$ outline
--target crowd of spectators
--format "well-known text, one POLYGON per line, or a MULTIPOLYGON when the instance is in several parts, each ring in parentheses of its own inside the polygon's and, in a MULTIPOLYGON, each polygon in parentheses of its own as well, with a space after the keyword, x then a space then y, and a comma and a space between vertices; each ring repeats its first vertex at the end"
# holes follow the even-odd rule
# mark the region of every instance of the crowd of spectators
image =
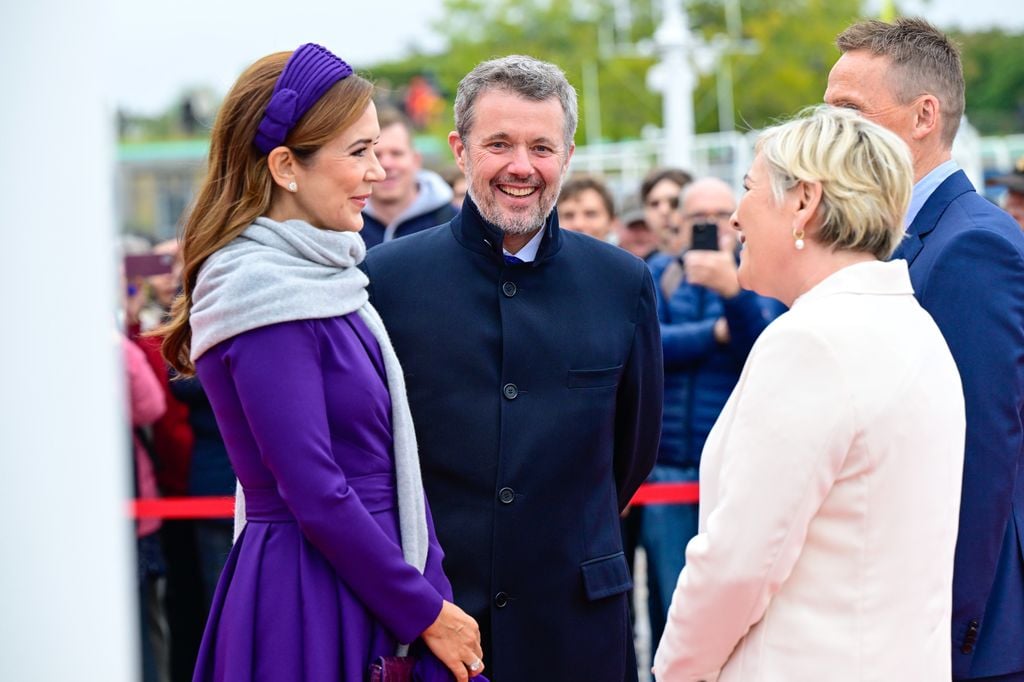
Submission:
MULTIPOLYGON (((210 404, 197 378, 177 378, 161 357, 158 338, 145 335, 163 322, 180 287, 181 268, 176 239, 151 245, 142 237, 125 238, 124 292, 122 325, 137 498, 226 496, 234 493, 235 478, 210 404)), ((232 527, 230 519, 214 518, 180 519, 140 518, 137 522, 139 569, 142 679, 146 682, 190 681, 204 624, 216 584, 232 543, 232 527)))
MULTIPOLYGON (((757 336, 786 308, 779 302, 742 289, 737 280, 739 244, 729 222, 737 204, 732 186, 715 177, 696 178, 680 168, 654 168, 620 212, 608 186, 601 177, 577 174, 566 179, 557 203, 560 227, 614 244, 646 262, 654 278, 665 363, 665 403, 659 457, 649 482, 696 482, 704 441, 731 393, 757 336)), ((211 406, 197 377, 177 378, 160 355, 158 339, 145 335, 165 321, 180 286, 181 268, 175 239, 152 245, 136 237, 123 242, 127 255, 161 256, 165 265, 143 274, 125 269, 123 339, 136 497, 226 496, 235 493, 235 479, 211 406)), ((149 518, 137 520, 142 677, 147 682, 190 680, 213 590, 232 544, 231 521, 226 519, 162 520, 149 518)), ((377 153, 388 177, 376 187, 364 214, 363 236, 368 247, 444 223, 459 212, 467 181, 456 168, 437 173, 426 169, 413 145, 413 127, 400 113, 384 110, 380 114, 381 138, 377 153)), ((638 545, 646 551, 650 638, 654 644, 660 639, 675 583, 685 560, 685 546, 698 530, 696 503, 628 508, 622 518, 623 541, 631 569, 638 545)), ((1011 172, 990 181, 1006 188, 1004 206, 1024 227, 1024 158, 1011 172)))

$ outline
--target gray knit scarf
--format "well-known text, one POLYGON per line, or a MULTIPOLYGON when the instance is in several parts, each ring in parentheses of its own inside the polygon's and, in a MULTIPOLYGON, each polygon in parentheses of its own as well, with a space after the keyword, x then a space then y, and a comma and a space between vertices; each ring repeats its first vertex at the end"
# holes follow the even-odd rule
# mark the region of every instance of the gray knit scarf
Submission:
MULTIPOLYGON (((280 223, 261 216, 232 242, 208 258, 200 270, 193 296, 191 315, 193 361, 221 341, 256 328, 287 321, 336 317, 357 311, 378 342, 383 357, 391 403, 401 542, 404 559, 423 573, 429 548, 424 497, 415 434, 407 399, 403 372, 381 319, 368 300, 366 275, 356 267, 364 259, 366 247, 358 233, 321 230, 297 219, 280 223)), ((240 484, 236 491, 235 539, 245 525, 244 498, 240 484)))

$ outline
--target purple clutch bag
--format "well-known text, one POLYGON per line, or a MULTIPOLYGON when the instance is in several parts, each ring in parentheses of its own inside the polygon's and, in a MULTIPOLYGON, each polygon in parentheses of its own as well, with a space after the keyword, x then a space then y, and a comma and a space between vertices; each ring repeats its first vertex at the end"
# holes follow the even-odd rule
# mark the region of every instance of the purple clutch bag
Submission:
POLYGON ((370 664, 370 682, 413 682, 413 671, 417 662, 416 658, 408 656, 391 656, 387 657, 380 657, 374 662, 370 664))
MULTIPOLYGON (((433 656, 427 655, 421 659, 415 656, 394 656, 380 657, 369 666, 369 682, 430 682, 453 681, 454 678, 444 665, 433 656)), ((473 682, 489 682, 485 676, 471 674, 469 679, 473 682)))

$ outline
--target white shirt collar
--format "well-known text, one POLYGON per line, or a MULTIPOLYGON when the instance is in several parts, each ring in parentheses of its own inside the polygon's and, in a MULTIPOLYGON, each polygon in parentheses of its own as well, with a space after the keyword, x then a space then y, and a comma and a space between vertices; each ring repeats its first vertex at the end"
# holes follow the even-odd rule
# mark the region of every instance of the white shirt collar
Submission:
POLYGON ((536 233, 518 252, 514 254, 503 248, 503 254, 517 257, 522 261, 526 263, 533 262, 535 259, 545 231, 545 226, 542 226, 536 233))

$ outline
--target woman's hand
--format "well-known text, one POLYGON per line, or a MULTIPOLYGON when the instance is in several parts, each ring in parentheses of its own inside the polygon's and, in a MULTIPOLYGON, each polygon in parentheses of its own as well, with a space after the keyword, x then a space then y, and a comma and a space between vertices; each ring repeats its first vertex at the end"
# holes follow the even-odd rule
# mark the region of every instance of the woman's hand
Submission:
POLYGON ((453 603, 444 600, 441 611, 434 623, 422 633, 423 640, 438 659, 449 668, 458 682, 467 682, 471 674, 478 675, 484 670, 479 628, 475 620, 453 603))

